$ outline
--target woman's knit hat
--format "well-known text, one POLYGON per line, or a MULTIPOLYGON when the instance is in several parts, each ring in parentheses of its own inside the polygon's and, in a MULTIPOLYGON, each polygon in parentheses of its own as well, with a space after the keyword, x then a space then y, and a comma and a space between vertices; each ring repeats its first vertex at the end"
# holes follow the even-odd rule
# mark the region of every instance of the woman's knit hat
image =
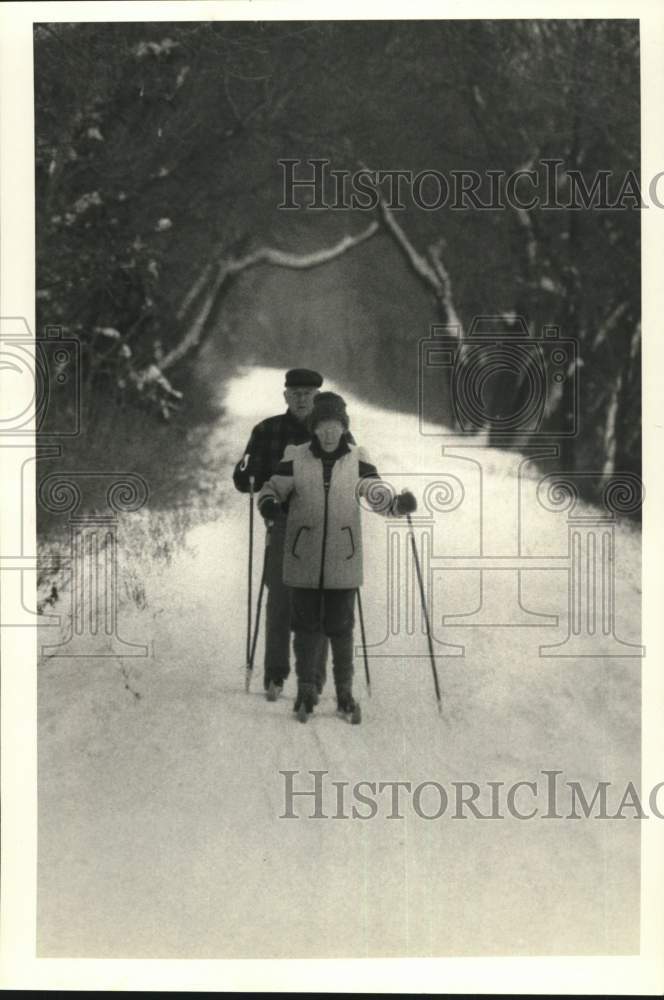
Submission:
POLYGON ((313 402, 313 409, 309 417, 309 428, 312 435, 319 423, 328 420, 335 420, 340 422, 346 432, 349 428, 349 420, 344 399, 339 395, 329 390, 316 395, 313 402))

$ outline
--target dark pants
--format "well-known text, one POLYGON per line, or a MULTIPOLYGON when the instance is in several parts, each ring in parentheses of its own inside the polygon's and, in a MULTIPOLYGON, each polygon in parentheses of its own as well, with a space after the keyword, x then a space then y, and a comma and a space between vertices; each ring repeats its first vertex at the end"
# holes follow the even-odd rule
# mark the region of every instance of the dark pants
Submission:
POLYGON ((339 590, 298 588, 291 588, 291 623, 294 633, 294 646, 298 687, 309 686, 316 683, 316 644, 321 634, 329 637, 333 658, 333 672, 337 697, 345 697, 352 692, 353 664, 353 645, 354 607, 356 591, 352 589, 339 590))
MULTIPOLYGON (((264 687, 267 691, 270 681, 282 685, 290 673, 290 636, 291 632, 290 619, 290 588, 283 583, 283 558, 286 521, 285 517, 278 517, 270 530, 269 544, 267 548, 265 581, 267 589, 265 649, 264 666, 264 687)), ((314 680, 319 691, 323 688, 326 678, 326 663, 329 644, 326 637, 318 634, 316 648, 313 655, 315 676, 314 680)))

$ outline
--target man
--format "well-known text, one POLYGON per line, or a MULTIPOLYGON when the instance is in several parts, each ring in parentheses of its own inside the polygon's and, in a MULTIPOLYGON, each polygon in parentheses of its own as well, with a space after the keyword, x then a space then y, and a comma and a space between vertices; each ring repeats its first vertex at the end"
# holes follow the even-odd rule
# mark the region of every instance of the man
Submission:
MULTIPOLYGON (((235 466, 233 477, 235 487, 242 493, 250 492, 252 476, 254 492, 258 492, 276 469, 287 446, 306 443, 312 439, 307 422, 313 408, 314 399, 324 379, 318 372, 306 369, 292 369, 286 373, 284 395, 288 408, 285 413, 265 419, 253 428, 243 459, 235 466)), ((289 590, 282 581, 285 530, 287 510, 282 510, 273 518, 266 558, 266 578, 267 594, 264 672, 264 687, 268 701, 276 700, 290 671, 290 611, 289 590)), ((325 665, 328 643, 321 634, 320 645, 320 656, 317 660, 317 689, 320 694, 325 681, 325 665)))

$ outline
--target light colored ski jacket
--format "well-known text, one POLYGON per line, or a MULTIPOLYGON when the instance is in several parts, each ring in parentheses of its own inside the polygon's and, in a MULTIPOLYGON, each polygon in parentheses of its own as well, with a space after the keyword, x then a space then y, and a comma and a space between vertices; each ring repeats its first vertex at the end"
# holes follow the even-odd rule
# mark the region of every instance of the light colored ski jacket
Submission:
POLYGON ((387 516, 399 516, 396 510, 397 497, 392 487, 380 479, 364 448, 347 442, 343 452, 334 462, 328 487, 324 483, 323 462, 315 440, 310 443, 288 446, 276 471, 264 485, 258 497, 259 508, 264 500, 269 497, 283 504, 289 502, 284 551, 283 580, 287 586, 307 588, 352 589, 359 587, 363 581, 361 505, 387 516))

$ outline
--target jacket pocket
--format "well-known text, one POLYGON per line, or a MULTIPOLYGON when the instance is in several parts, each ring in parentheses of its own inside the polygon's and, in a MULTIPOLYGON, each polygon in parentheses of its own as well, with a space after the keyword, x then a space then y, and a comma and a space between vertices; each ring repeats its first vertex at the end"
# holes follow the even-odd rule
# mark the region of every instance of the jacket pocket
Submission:
POLYGON ((340 529, 344 532, 348 532, 348 536, 347 536, 350 547, 350 552, 345 556, 346 560, 352 559, 356 551, 352 529, 350 526, 345 526, 340 529))
POLYGON ((300 558, 296 551, 302 532, 309 531, 311 529, 307 526, 300 526, 297 531, 295 536, 293 542, 291 549, 291 553, 294 558, 300 558))

